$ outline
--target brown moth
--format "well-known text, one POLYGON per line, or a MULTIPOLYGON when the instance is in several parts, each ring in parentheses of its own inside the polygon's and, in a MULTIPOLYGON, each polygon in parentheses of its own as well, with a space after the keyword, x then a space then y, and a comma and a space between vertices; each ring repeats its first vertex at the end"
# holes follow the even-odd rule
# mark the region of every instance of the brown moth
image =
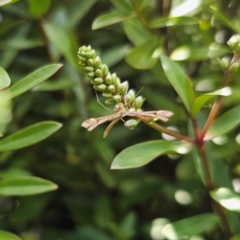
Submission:
POLYGON ((111 115, 95 118, 91 118, 84 121, 81 126, 85 128, 89 131, 91 131, 97 127, 99 125, 108 121, 113 121, 108 127, 104 133, 104 137, 106 137, 108 133, 111 129, 115 123, 116 124, 120 119, 122 119, 127 116, 130 117, 140 117, 157 118, 165 122, 169 120, 167 119, 173 115, 173 113, 165 110, 153 111, 138 112, 132 111, 121 110, 111 115))

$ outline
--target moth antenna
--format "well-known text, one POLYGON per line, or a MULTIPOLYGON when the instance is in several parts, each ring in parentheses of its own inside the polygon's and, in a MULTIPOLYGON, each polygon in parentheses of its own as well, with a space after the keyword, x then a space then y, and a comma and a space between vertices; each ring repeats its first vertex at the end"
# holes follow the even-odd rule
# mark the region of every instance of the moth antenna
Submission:
POLYGON ((136 97, 140 94, 141 91, 143 91, 144 87, 143 87, 137 92, 136 97))
POLYGON ((100 102, 98 95, 95 89, 95 93, 96 95, 97 101, 102 107, 111 112, 114 112, 112 110, 108 108, 100 102))

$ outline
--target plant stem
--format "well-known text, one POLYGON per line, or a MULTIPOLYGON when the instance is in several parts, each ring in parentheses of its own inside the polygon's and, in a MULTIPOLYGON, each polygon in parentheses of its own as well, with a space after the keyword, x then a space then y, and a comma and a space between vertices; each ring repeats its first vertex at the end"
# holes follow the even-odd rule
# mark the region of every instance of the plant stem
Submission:
MULTIPOLYGON (((216 116, 219 111, 221 105, 221 101, 223 97, 224 96, 219 95, 216 100, 212 108, 208 118, 202 131, 201 135, 201 139, 204 139, 204 137, 207 131, 214 120, 216 116)), ((232 74, 231 73, 228 68, 228 70, 226 70, 223 82, 222 87, 226 87, 229 83, 231 79, 232 74)), ((234 54, 234 55, 232 59, 231 64, 233 64, 239 61, 240 57, 238 54, 234 54)))
POLYGON ((147 125, 155 129, 156 130, 164 133, 177 138, 180 139, 184 140, 191 143, 195 145, 195 140, 187 136, 181 134, 175 131, 173 131, 162 126, 158 124, 149 122, 149 119, 141 116, 136 117, 139 119, 147 125))

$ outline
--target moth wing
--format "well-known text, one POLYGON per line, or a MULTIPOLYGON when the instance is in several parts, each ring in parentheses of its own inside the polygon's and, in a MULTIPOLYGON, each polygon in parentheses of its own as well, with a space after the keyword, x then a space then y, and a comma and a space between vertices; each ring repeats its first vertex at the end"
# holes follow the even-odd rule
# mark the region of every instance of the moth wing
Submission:
POLYGON ((98 123, 96 119, 95 118, 92 118, 85 120, 82 124, 81 126, 85 128, 89 131, 91 131, 96 127, 98 126, 98 123))
POLYGON ((156 112, 156 117, 161 120, 165 122, 169 120, 167 119, 173 115, 173 113, 172 112, 164 110, 161 110, 156 112))

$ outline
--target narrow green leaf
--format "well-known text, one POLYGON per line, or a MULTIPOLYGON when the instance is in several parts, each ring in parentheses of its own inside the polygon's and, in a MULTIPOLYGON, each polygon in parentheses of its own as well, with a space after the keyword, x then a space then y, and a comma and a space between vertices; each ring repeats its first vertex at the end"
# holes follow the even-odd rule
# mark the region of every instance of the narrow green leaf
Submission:
POLYGON ((67 59, 74 67, 78 67, 77 55, 76 52, 78 51, 78 47, 76 39, 72 32, 71 32, 66 29, 61 27, 61 26, 50 24, 44 24, 44 30, 47 36, 50 41, 67 59))
POLYGON ((104 51, 102 55, 101 56, 102 62, 108 66, 109 68, 123 59, 124 59, 125 55, 129 52, 129 46, 127 45, 120 45, 112 48, 108 48, 108 50, 104 51))
POLYGON ((117 155, 113 161, 112 166, 111 164, 111 169, 123 169, 140 167, 148 163, 153 160, 157 157, 166 154, 184 154, 189 150, 190 144, 189 144, 185 142, 171 142, 163 140, 157 140, 155 141, 150 141, 138 144, 132 146, 127 148, 117 155))
POLYGON ((38 177, 26 176, 28 177, 21 177, 7 178, 0 181, 0 195, 9 196, 22 196, 39 194, 55 190, 59 187, 58 186, 52 182, 38 177))
POLYGON ((8 89, 6 90, 9 95, 10 98, 13 98, 23 93, 36 86, 48 78, 56 72, 62 65, 63 64, 51 64, 38 69, 21 80, 19 81, 8 89))
POLYGON ((205 140, 209 140, 216 137, 224 134, 235 128, 240 122, 240 106, 238 106, 226 112, 216 120, 214 121, 208 130, 204 139, 205 140))
POLYGON ((134 46, 138 46, 141 45, 150 40, 153 38, 153 35, 147 30, 146 29, 138 18, 134 18, 130 20, 124 22, 124 29, 127 36, 134 46))
POLYGON ((79 83, 71 81, 70 79, 60 79, 56 81, 54 80, 50 80, 46 81, 39 85, 33 88, 32 91, 57 91, 71 88, 79 85, 79 83))
POLYGON ((45 121, 30 126, 23 129, 7 137, 0 141, 0 151, 10 151, 26 147, 34 144, 38 142, 43 140, 58 130, 62 125, 62 124, 56 122, 50 121, 45 121))
POLYGON ((128 0, 110 0, 113 5, 121 12, 128 12, 132 10, 132 6, 130 5, 128 0))
POLYGON ((0 7, 6 5, 14 3, 18 1, 19 0, 0 0, 0 7))
POLYGON ((21 240, 21 238, 20 238, 14 234, 9 232, 3 231, 0 230, 0 239, 3 240, 21 240))
POLYGON ((148 41, 143 44, 136 47, 131 50, 126 57, 126 60, 128 64, 137 69, 149 69, 153 67, 154 66, 162 51, 161 44, 162 46, 162 41, 154 38, 148 41))
POLYGON ((22 50, 34 48, 38 47, 43 45, 43 44, 42 40, 38 39, 27 39, 24 37, 20 38, 14 38, 5 40, 0 42, 0 49, 4 50, 7 49, 18 50, 22 50))
POLYGON ((112 13, 108 13, 100 16, 95 19, 92 25, 92 29, 95 30, 101 28, 118 23, 132 18, 135 17, 135 14, 131 12, 131 13, 113 12, 112 13))
POLYGON ((195 117, 206 102, 212 98, 218 95, 227 96, 231 95, 232 91, 231 88, 227 87, 220 89, 216 91, 209 93, 198 96, 194 101, 191 110, 191 115, 195 117))
POLYGON ((149 23, 149 27, 152 28, 157 28, 168 27, 172 26, 187 25, 198 24, 200 21, 197 19, 192 17, 182 16, 180 17, 164 17, 158 18, 149 23))
POLYGON ((168 79, 172 86, 178 94, 186 108, 189 112, 193 101, 193 91, 191 83, 187 77, 185 75, 183 71, 176 63, 172 61, 168 58, 164 56, 161 56, 161 60, 163 69, 168 79))
POLYGON ((229 49, 228 48, 216 43, 214 43, 209 46, 203 46, 185 45, 181 46, 173 50, 173 51, 170 56, 171 59, 177 61, 191 60, 196 61, 200 61, 208 59, 220 57, 229 53, 229 49))
POLYGON ((68 18, 67 23, 66 23, 69 29, 76 27, 76 25, 80 23, 82 19, 88 12, 91 8, 96 2, 98 0, 90 0, 86 1, 76 1, 72 8, 70 9, 68 18))
POLYGON ((40 0, 42 1, 36 0, 30 0, 28 1, 29 5, 29 12, 30 12, 32 16, 39 18, 45 14, 48 10, 51 4, 51 0, 40 0))
POLYGON ((214 17, 226 26, 233 30, 235 32, 239 32, 240 30, 239 22, 236 18, 236 21, 235 21, 228 16, 225 16, 221 10, 219 9, 214 9, 213 7, 206 5, 202 5, 203 9, 204 9, 212 14, 213 14, 214 17))
POLYGON ((3 68, 7 69, 15 59, 18 53, 18 51, 14 50, 11 49, 11 50, 2 51, 0 57, 0 64, 3 68))
POLYGON ((0 89, 2 89, 6 88, 10 85, 11 81, 7 73, 4 69, 0 67, 0 89))
POLYGON ((233 211, 240 212, 240 195, 235 193, 235 192, 230 189, 226 188, 220 188, 216 190, 210 192, 211 197, 221 205, 225 208, 229 210, 229 211, 233 211))
POLYGON ((171 240, 182 239, 187 239, 192 236, 201 233, 214 227, 218 222, 218 218, 213 214, 203 214, 199 215, 184 219, 168 224, 162 229, 162 232, 165 237, 171 240))
POLYGON ((190 16, 191 14, 195 14, 195 16, 197 12, 201 10, 200 7, 202 3, 202 0, 193 0, 195 1, 189 0, 183 0, 175 2, 174 3, 172 6, 170 14, 172 16, 186 16, 186 15, 190 16))

